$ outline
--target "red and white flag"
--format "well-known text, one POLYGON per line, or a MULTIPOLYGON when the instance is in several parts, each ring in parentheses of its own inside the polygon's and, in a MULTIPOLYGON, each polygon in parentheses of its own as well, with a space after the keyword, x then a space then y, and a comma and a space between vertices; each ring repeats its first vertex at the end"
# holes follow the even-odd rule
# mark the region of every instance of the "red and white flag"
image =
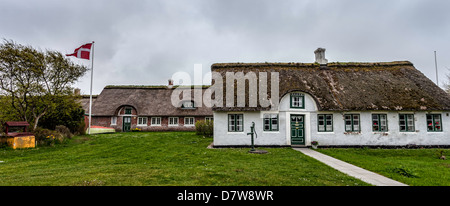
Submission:
POLYGON ((93 43, 87 43, 74 50, 74 53, 70 54, 66 54, 66 56, 75 56, 75 57, 89 60, 90 59, 90 55, 92 44, 93 43))

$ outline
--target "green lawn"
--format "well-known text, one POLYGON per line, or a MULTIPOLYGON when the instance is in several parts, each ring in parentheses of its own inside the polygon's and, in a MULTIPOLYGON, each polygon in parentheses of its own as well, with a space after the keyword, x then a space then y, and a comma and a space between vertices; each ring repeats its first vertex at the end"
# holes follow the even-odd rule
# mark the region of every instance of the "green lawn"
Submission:
POLYGON ((377 173, 412 186, 450 186, 450 157, 450 149, 372 149, 364 148, 362 149, 319 149, 318 151, 331 156, 377 173), (438 158, 437 154, 439 154, 442 150, 448 159, 442 160, 438 158))
POLYGON ((0 185, 18 185, 22 186, 35 185, 146 185, 154 186, 163 185, 190 186, 240 186, 249 185, 253 186, 310 185, 338 186, 343 185, 369 185, 361 181, 343 174, 301 153, 290 148, 264 148, 269 154, 252 154, 248 153, 249 148, 207 149, 208 145, 212 142, 212 138, 204 138, 192 132, 134 132, 130 133, 117 133, 75 137, 65 144, 52 147, 40 147, 32 149, 13 150, 8 148, 0 148, 0 185))

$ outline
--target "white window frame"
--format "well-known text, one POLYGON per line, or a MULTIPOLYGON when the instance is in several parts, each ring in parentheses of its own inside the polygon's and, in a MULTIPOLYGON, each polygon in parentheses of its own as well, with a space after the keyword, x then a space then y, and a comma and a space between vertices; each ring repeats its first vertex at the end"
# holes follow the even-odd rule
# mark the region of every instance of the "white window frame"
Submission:
POLYGON ((179 122, 179 118, 177 117, 169 117, 168 124, 168 126, 178 126, 179 122), (176 119, 176 124, 174 124, 175 122, 176 119), (171 122, 172 119, 172 124, 171 122))
POLYGON ((434 113, 428 113, 430 114, 426 114, 427 130, 427 132, 443 132, 442 123, 442 114, 434 113), (437 122, 435 117, 439 117, 439 120, 438 118, 437 122), (429 128, 431 125, 432 129, 429 128), (439 129, 436 128, 439 127, 439 129))
POLYGON ((148 117, 138 117, 137 126, 147 126, 148 121, 148 117), (141 121, 142 119, 142 123, 141 121))
POLYGON ((359 114, 355 114, 352 113, 348 114, 344 114, 344 128, 345 132, 361 133, 361 115, 359 114), (350 121, 351 124, 347 124, 347 121, 350 121), (351 119, 346 119, 347 116, 351 117, 349 118, 351 119), (355 118, 356 117, 358 118, 355 118), (351 128, 348 128, 349 127, 351 128))
POLYGON ((277 113, 266 113, 262 114, 263 118, 262 119, 263 125, 262 125, 264 133, 265 132, 279 132, 280 128, 279 130, 280 125, 279 122, 280 122, 279 118, 279 114, 277 113), (269 121, 267 125, 266 123, 266 119, 267 120, 269 121), (274 120, 276 120, 276 124, 272 124, 274 123, 274 120), (265 127, 268 126, 268 128, 265 127), (275 127, 276 129, 273 128, 275 127), (275 125, 277 126, 274 126, 275 125))
POLYGON ((195 102, 193 101, 185 101, 181 103, 183 104, 182 105, 181 108, 184 109, 195 109, 195 102))
POLYGON ((388 123, 388 114, 384 113, 373 113, 371 114, 372 126, 372 132, 382 132, 386 133, 389 132, 388 123), (377 126, 378 126, 378 130, 374 130, 374 127, 377 126), (378 125, 373 125, 375 124, 373 123, 378 122, 378 125), (383 121, 382 117, 386 118, 383 121), (383 127, 386 129, 381 129, 383 127), (376 117, 374 120, 374 116, 376 117))
POLYGON ((161 117, 151 117, 151 126, 161 126, 161 117), (159 120, 159 124, 157 123, 159 120), (156 124, 153 123, 154 121, 155 123, 156 124))
POLYGON ((195 118, 193 117, 184 117, 184 126, 195 126, 195 118), (189 121, 192 120, 192 122, 189 121))
POLYGON ((111 125, 117 125, 117 116, 113 116, 112 118, 111 116, 111 125))
POLYGON ((416 132, 415 127, 415 118, 414 113, 399 113, 398 116, 399 116, 399 120, 398 125, 399 123, 399 132, 416 132), (404 124, 401 124, 401 116, 404 115, 404 124), (403 129, 402 131, 401 127, 405 127, 404 131, 403 129))
POLYGON ((243 133, 244 129, 244 114, 242 113, 231 113, 227 114, 228 118, 227 122, 228 130, 229 133, 239 133, 237 132, 243 133), (239 116, 240 116, 240 119, 236 118, 239 116), (229 124, 232 122, 233 122, 233 124, 229 124))
POLYGON ((321 114, 317 114, 317 118, 318 132, 323 133, 329 133, 334 131, 334 124, 333 120, 334 120, 333 114, 327 113, 319 113, 321 114), (321 116, 324 119, 320 120, 321 116), (328 119, 328 117, 331 117, 331 119, 328 119), (322 121, 323 125, 319 123, 321 123, 322 121), (331 123, 329 126, 328 123, 331 123))

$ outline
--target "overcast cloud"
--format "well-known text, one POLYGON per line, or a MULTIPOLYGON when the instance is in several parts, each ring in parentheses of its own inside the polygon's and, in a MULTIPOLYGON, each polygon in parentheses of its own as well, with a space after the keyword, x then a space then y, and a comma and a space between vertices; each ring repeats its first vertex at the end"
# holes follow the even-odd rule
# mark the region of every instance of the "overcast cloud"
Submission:
MULTIPOLYGON (((319 47, 327 48, 326 57, 330 62, 347 62, 410 61, 431 80, 436 81, 434 58, 434 51, 437 51, 440 86, 446 79, 444 75, 450 73, 450 0, 381 0, 373 1, 351 0, 313 0, 309 1, 273 0, 165 0, 159 1, 79 0, 75 1, 51 0, 30 1, 18 0, 0 0, 0 37, 45 50, 49 49, 69 53, 83 44, 95 41, 94 74, 93 94, 99 94, 105 85, 154 85, 167 84, 167 80, 178 70, 193 74, 194 64, 203 64, 203 73, 209 72, 212 63, 235 62, 314 62, 314 50, 319 47)), ((90 72, 74 86, 81 88, 83 94, 89 94, 90 72)), ((72 58, 74 62, 90 66, 90 61, 72 58)))

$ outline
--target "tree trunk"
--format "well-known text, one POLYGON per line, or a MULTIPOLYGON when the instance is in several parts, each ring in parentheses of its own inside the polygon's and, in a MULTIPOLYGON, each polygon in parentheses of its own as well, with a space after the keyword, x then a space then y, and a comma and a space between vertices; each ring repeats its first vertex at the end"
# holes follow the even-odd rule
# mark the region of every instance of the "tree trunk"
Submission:
POLYGON ((46 112, 48 108, 47 106, 42 113, 37 116, 35 114, 35 117, 33 129, 34 130, 36 129, 40 118, 44 115, 45 115, 46 112))

